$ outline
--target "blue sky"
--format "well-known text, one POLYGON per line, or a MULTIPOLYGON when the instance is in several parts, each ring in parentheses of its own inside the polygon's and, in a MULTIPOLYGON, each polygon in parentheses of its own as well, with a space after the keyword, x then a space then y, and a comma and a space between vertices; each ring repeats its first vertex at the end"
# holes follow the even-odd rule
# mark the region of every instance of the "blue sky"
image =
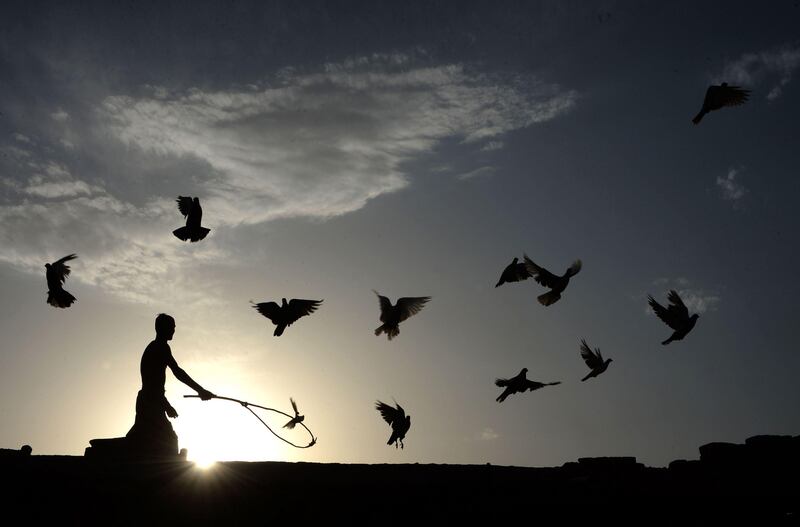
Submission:
POLYGON ((335 462, 420 462, 554 465, 588 455, 634 455, 650 465, 697 456, 697 445, 714 440, 740 441, 757 433, 797 433, 798 365, 790 318, 798 292, 796 242, 798 88, 800 8, 794 2, 650 5, 630 3, 419 3, 237 3, 234 7, 194 3, 74 6, 11 2, 0 26, 0 447, 31 444, 37 453, 80 454, 90 438, 122 436, 133 422, 139 357, 151 338, 154 315, 169 312, 178 322, 172 349, 177 360, 200 384, 217 393, 286 409, 292 395, 321 442, 310 451, 286 451, 239 408, 180 398, 191 390, 169 380, 166 393, 181 415, 174 423, 183 447, 222 459, 278 459, 335 462), (577 257, 585 264, 559 303, 544 309, 534 298, 543 291, 533 281, 493 288, 504 266, 524 253, 559 274, 577 257), (379 307, 372 288, 390 297, 431 295, 434 299, 390 342, 374 337, 379 307), (291 327, 279 340, 247 301, 324 297, 321 310, 291 327), (648 293, 663 301, 671 287, 702 317, 686 340, 661 347, 670 330, 647 310, 648 293), (66 287, 79 301, 66 311, 47 306, 43 263, 77 252, 66 287), (179 195, 200 196, 210 236, 199 244, 181 244, 170 232, 183 223, 173 200, 179 195), (753 90, 747 105, 711 113, 696 127, 691 124, 709 84, 724 81, 753 90), (384 445, 389 433, 372 404, 395 397, 412 416, 412 427, 402 453, 384 445), (496 403, 495 377, 511 377, 524 366, 532 379, 564 384, 496 403), (587 382, 577 346, 583 337, 614 360, 606 374, 587 382))

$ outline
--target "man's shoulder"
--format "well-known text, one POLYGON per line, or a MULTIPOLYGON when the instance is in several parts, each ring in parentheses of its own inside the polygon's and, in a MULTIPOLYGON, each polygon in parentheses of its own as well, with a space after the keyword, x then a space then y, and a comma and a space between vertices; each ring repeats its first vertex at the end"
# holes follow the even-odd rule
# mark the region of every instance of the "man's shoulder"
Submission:
POLYGON ((171 354, 171 349, 168 343, 164 341, 152 340, 145 349, 145 353, 164 353, 171 354))

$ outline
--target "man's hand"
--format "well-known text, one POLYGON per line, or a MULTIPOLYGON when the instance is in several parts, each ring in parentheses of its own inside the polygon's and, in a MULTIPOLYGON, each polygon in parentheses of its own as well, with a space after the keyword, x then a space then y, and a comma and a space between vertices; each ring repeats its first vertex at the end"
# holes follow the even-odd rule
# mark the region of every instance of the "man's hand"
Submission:
POLYGON ((199 397, 204 401, 209 400, 216 397, 216 395, 209 391, 204 389, 202 389, 198 391, 198 393, 199 397))
POLYGON ((178 414, 176 410, 171 405, 167 405, 166 412, 169 418, 177 418, 178 414))

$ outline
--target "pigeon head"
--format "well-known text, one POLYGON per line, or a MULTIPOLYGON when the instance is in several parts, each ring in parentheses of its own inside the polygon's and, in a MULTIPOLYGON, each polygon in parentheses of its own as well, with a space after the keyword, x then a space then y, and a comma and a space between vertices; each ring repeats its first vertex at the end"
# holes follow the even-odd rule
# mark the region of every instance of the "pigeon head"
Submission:
POLYGON ((198 197, 194 197, 193 199, 193 203, 197 204, 199 203, 199 199, 198 197))
POLYGON ((514 257, 512 263, 514 264, 518 263, 518 258, 516 257, 514 257))
POLYGON ((699 318, 699 314, 693 314, 690 318, 694 321, 695 321, 699 318))
POLYGON ((46 263, 45 266, 48 270, 49 269, 51 265, 49 264, 51 263, 46 263))
POLYGON ((282 306, 284 306, 284 308, 287 304, 286 298, 282 298, 282 306))
POLYGON ((528 369, 526 368, 522 368, 521 372, 522 374, 526 374, 528 371, 528 369))

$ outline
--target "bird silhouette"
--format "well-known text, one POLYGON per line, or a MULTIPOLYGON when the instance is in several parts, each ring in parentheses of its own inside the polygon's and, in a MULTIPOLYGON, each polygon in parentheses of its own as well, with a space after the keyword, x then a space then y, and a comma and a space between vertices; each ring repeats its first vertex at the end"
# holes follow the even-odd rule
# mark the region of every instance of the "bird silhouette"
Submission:
POLYGON ((558 276, 539 266, 535 263, 526 255, 524 254, 525 264, 528 271, 538 283, 552 290, 537 297, 538 301, 545 306, 550 306, 561 298, 561 294, 566 288, 571 277, 577 274, 582 269, 582 264, 581 260, 576 260, 566 271, 563 276, 558 276))
POLYGON ((399 334, 399 324, 420 311, 432 297, 403 297, 398 299, 396 305, 393 306, 387 297, 380 295, 377 291, 372 290, 378 297, 381 311, 380 320, 383 324, 374 330, 374 334, 378 336, 385 332, 389 341, 399 334))
POLYGON ((689 315, 688 309, 678 294, 675 290, 670 290, 667 298, 670 304, 667 308, 657 302, 652 296, 648 295, 648 302, 656 315, 674 331, 672 335, 666 340, 662 342, 662 345, 666 345, 675 340, 682 340, 692 329, 695 325, 699 316, 698 314, 689 315))
POLYGON ((404 410, 400 405, 395 402, 396 408, 380 401, 377 401, 375 406, 383 418, 392 428, 392 433, 386 444, 390 445, 394 442, 396 449, 399 443, 400 449, 404 448, 403 440, 410 427, 411 421, 410 416, 406 415, 404 410))
POLYGON ((180 212, 186 219, 186 225, 173 231, 174 235, 183 241, 187 241, 196 242, 205 238, 210 231, 210 229, 201 226, 202 220, 202 210, 198 197, 179 196, 176 201, 180 212))
POLYGON ((720 85, 712 85, 707 89, 701 110, 692 120, 695 125, 699 124, 703 117, 711 111, 715 111, 727 106, 738 106, 744 104, 748 99, 751 90, 743 89, 737 86, 730 86, 724 82, 720 85))
POLYGON ((586 364, 591 370, 581 381, 585 381, 590 378, 598 376, 606 370, 612 359, 608 359, 604 360, 600 351, 599 348, 595 348, 594 353, 584 339, 581 339, 581 344, 580 348, 582 357, 586 364))
POLYGON ((527 279, 533 275, 529 272, 525 263, 518 263, 518 259, 516 256, 511 263, 507 266, 502 273, 500 278, 495 287, 498 287, 504 283, 522 281, 527 279))
POLYGON ((316 311, 323 301, 298 299, 293 299, 287 303, 286 298, 282 298, 282 302, 280 306, 275 302, 265 302, 256 304, 251 301, 254 308, 261 314, 272 321, 277 326, 274 332, 273 336, 281 336, 287 326, 290 326, 300 318, 316 311))
POLYGON ((510 379, 503 379, 499 378, 495 380, 495 385, 499 387, 505 387, 505 390, 495 400, 501 404, 509 395, 516 393, 522 393, 526 391, 533 391, 547 386, 551 386, 561 384, 561 381, 548 383, 544 383, 528 380, 526 376, 528 369, 524 367, 518 375, 510 379))
POLYGON ((45 263, 48 289, 47 303, 55 307, 62 308, 67 308, 77 299, 71 294, 63 289, 62 285, 72 270, 65 263, 78 257, 76 254, 70 254, 52 263, 45 263))
POLYGON ((294 411, 295 416, 288 422, 282 427, 284 428, 293 429, 297 424, 303 422, 304 418, 304 415, 300 415, 298 411, 297 405, 293 398, 289 398, 294 411))

